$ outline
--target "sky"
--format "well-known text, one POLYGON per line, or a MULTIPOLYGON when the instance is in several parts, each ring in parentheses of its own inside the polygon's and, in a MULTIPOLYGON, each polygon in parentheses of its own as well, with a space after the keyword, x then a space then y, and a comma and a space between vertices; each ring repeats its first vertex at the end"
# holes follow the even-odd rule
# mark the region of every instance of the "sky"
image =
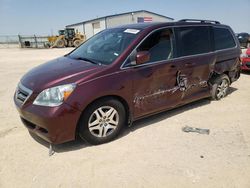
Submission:
POLYGON ((230 25, 235 32, 246 32, 250 33, 250 0, 170 0, 127 0, 125 1, 113 0, 46 0, 0 0, 0 35, 15 35, 19 34, 24 35, 36 34, 37 35, 46 35, 57 34, 58 29, 62 29, 67 25, 103 16, 139 10, 147 10, 173 18, 176 20, 187 18, 206 19, 217 20, 224 24, 230 25))

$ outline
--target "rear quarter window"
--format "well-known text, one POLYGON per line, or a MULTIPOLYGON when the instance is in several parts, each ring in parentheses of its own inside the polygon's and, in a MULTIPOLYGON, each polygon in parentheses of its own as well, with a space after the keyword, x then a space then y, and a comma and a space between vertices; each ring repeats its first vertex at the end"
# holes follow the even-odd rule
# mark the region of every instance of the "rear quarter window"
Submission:
POLYGON ((236 44, 231 32, 230 31, 229 29, 225 28, 214 27, 213 29, 214 37, 215 46, 215 50, 220 50, 232 48, 236 46, 236 44))

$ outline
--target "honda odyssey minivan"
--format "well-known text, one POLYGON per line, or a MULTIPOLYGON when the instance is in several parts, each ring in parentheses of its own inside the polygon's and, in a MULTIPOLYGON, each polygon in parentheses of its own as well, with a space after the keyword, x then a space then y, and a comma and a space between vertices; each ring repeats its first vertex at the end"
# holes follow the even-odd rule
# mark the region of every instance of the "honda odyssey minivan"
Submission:
POLYGON ((73 140, 78 136, 92 144, 100 144, 110 141, 116 137, 126 125, 130 125, 134 121, 144 117, 170 109, 204 98, 210 97, 215 100, 219 100, 227 95, 229 85, 240 77, 240 46, 231 28, 216 21, 200 20, 186 20, 168 23, 147 23, 127 25, 104 30, 88 40, 79 47, 64 56, 48 62, 33 69, 23 76, 18 85, 15 93, 14 100, 22 121, 29 131, 37 135, 52 144, 58 144, 73 140))

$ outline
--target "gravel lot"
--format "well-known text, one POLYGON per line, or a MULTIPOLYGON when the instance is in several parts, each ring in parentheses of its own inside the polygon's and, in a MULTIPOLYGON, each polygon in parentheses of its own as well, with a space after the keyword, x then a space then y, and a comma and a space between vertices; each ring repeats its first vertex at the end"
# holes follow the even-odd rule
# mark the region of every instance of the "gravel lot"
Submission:
POLYGON ((77 187, 165 187, 209 187, 213 188, 220 187, 229 188, 233 187, 250 188, 250 74, 242 74, 240 80, 231 86, 229 96, 218 102, 206 99, 136 122, 133 127, 129 128, 116 140, 110 143, 98 146, 91 146, 85 143, 76 141, 60 145, 55 148, 56 152, 52 157, 48 157, 48 145, 40 140, 31 137, 20 121, 12 99, 15 88, 22 75, 33 67, 53 58, 63 55, 72 49, 49 49, 39 50, 29 49, 25 50, 17 49, 0 49, 0 129, 0 187, 77 187), (190 126, 210 129, 210 134, 185 133, 181 130, 183 126, 190 126))

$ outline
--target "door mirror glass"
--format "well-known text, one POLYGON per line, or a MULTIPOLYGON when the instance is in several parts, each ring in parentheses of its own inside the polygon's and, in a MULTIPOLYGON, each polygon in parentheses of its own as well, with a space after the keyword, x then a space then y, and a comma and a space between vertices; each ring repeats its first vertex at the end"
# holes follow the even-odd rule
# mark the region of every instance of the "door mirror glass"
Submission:
POLYGON ((150 59, 150 53, 147 51, 139 51, 141 52, 137 52, 136 57, 136 65, 138 65, 148 62, 150 59))

